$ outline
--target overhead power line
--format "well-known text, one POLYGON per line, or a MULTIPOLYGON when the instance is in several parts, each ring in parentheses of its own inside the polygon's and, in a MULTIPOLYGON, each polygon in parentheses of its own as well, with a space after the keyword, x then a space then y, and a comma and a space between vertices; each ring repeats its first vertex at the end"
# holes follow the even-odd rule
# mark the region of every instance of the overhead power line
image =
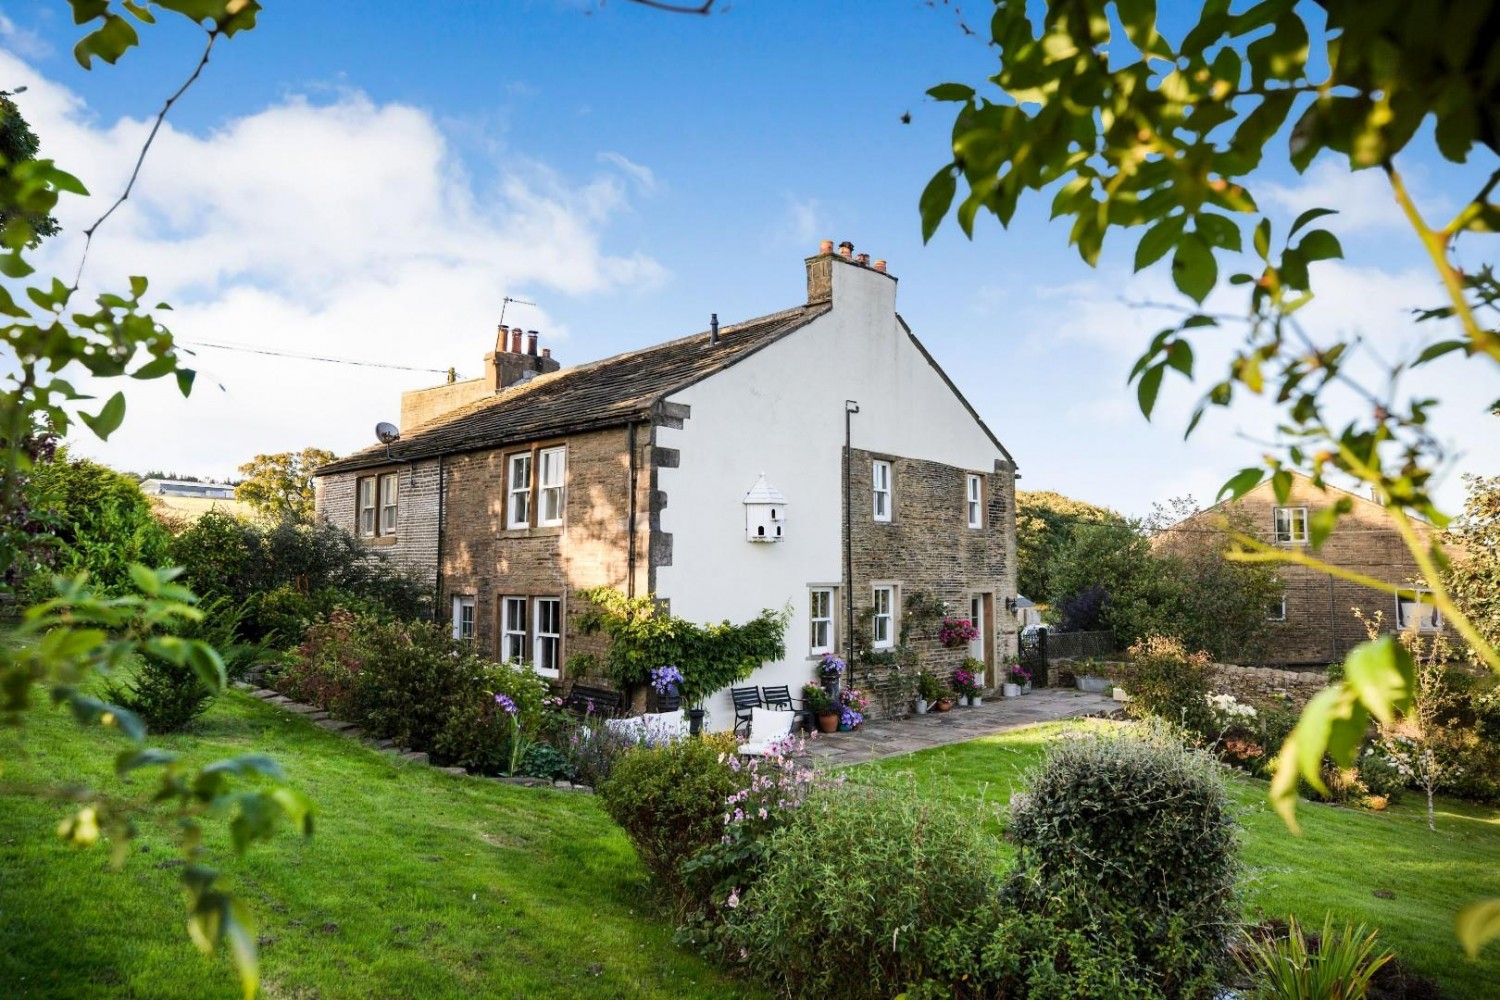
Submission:
POLYGON ((240 344, 184 340, 177 340, 179 344, 190 346, 248 353, 302 360, 406 371, 442 374, 447 375, 451 373, 451 369, 437 369, 409 366, 355 359, 331 357, 297 352, 275 350, 240 344))

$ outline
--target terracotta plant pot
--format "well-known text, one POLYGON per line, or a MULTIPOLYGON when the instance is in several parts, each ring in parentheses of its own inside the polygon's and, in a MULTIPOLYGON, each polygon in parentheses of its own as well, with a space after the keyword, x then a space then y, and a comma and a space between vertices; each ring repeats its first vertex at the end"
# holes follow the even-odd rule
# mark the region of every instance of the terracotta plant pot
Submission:
POLYGON ((835 732, 839 730, 840 716, 838 713, 830 713, 817 716, 817 723, 819 731, 826 734, 835 732))
POLYGON ((947 712, 951 710, 953 706, 953 698, 945 697, 936 702, 931 706, 933 711, 940 712, 947 712))

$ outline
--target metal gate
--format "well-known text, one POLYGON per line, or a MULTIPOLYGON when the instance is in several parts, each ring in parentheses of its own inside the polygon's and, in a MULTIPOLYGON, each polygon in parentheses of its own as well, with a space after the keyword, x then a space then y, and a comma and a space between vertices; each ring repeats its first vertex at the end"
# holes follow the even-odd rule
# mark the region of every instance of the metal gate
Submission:
POLYGON ((1044 628, 1029 628, 1022 631, 1019 637, 1019 663, 1031 673, 1033 687, 1045 687, 1049 685, 1047 649, 1048 633, 1044 628))

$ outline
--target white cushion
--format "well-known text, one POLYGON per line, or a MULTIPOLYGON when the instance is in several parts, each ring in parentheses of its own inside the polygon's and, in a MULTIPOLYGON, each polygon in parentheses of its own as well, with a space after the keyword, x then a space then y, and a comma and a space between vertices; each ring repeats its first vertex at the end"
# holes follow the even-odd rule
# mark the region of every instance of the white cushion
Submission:
POLYGON ((786 738, 791 732, 796 719, 796 714, 790 711, 760 708, 752 709, 749 739, 739 748, 739 753, 745 755, 760 755, 765 753, 770 745, 786 738))
POLYGON ((638 717, 626 717, 628 718, 605 719, 605 726, 609 731, 638 738, 643 727, 643 720, 638 717))
POLYGON ((642 717, 645 728, 654 736, 670 739, 674 739, 685 734, 687 730, 683 712, 648 713, 642 717))

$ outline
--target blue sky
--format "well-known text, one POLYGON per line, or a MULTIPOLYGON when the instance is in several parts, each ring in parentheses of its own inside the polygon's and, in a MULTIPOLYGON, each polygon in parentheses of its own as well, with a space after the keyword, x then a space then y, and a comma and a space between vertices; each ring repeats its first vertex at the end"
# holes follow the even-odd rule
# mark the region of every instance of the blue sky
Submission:
MULTIPOLYGON (((916 2, 740 2, 708 18, 667 15, 617 0, 597 4, 537 1, 493 4, 269 2, 257 29, 219 46, 202 79, 174 111, 129 208, 100 233, 88 278, 117 287, 126 273, 147 273, 178 309, 171 323, 178 337, 476 373, 506 294, 536 302, 507 316, 537 330, 566 365, 704 329, 711 311, 727 323, 796 305, 804 296, 802 261, 826 237, 888 260, 899 281, 899 310, 1018 459, 1025 489, 1052 489, 1134 513, 1188 491, 1205 501, 1236 468, 1255 463, 1272 424, 1263 406, 1213 415, 1186 446, 1180 432, 1197 391, 1172 383, 1156 425, 1140 418, 1124 375, 1162 317, 1121 301, 1177 300, 1164 274, 1130 277, 1133 237, 1112 236, 1099 269, 1085 267, 1039 200, 1022 209, 1009 231, 987 219, 971 243, 949 223, 924 247, 915 201, 945 157, 951 112, 922 93, 945 79, 976 83, 993 70, 993 52, 960 30, 953 9, 916 2)), ((106 446, 80 439, 79 449, 121 467, 225 475, 254 453, 318 444, 344 453, 369 443, 375 421, 396 418, 398 394, 436 376, 202 349, 203 385, 186 404, 151 386, 133 395, 127 426, 106 446)), ((118 66, 81 72, 69 53, 77 34, 62 3, 0 4, 0 87, 30 86, 20 103, 50 154, 101 195, 118 191, 148 119, 196 60, 195 31, 165 23, 118 66)), ((1254 191, 1282 219, 1305 206, 1332 202, 1348 262, 1318 266, 1308 324, 1326 333, 1358 331, 1384 347, 1438 339, 1437 330, 1412 330, 1401 308, 1438 300, 1438 288, 1377 175, 1349 178, 1330 161, 1299 178, 1274 154, 1254 191)), ((1465 455, 1449 476, 1444 499, 1458 504, 1457 471, 1496 472, 1500 451, 1481 404, 1500 395, 1492 373, 1456 361, 1428 376, 1450 402, 1438 430, 1465 455)), ((1494 164, 1445 165, 1423 140, 1406 163, 1418 196, 1440 216, 1494 164)), ((60 213, 71 234, 98 213, 98 197, 60 213)), ((65 236, 43 249, 57 268, 76 260, 77 243, 65 236)), ((1237 312, 1243 302, 1225 294, 1213 304, 1237 312)))

